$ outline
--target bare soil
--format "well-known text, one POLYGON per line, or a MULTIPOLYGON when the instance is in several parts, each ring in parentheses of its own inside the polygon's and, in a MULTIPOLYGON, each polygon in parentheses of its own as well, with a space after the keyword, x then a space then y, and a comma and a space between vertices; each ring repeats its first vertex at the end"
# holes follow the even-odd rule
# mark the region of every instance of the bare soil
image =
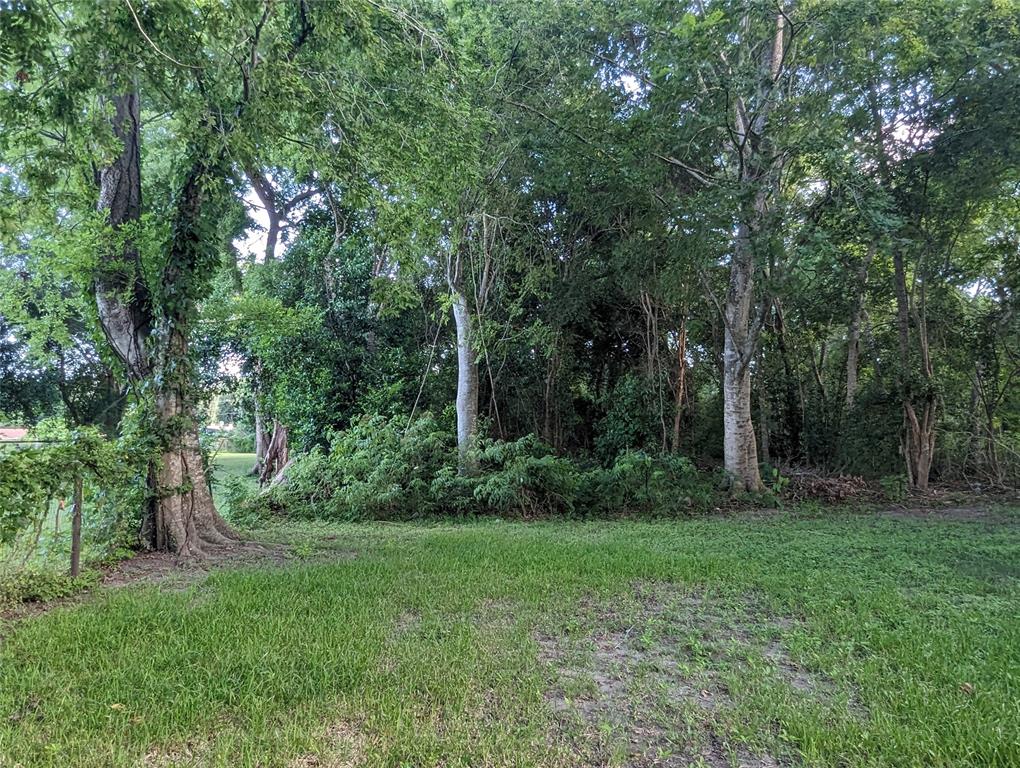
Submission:
POLYGON ((782 642, 782 635, 797 624, 796 618, 771 614, 755 598, 724 599, 701 592, 689 592, 671 584, 639 583, 622 605, 611 606, 591 600, 583 606, 584 624, 595 628, 588 635, 537 636, 541 661, 548 665, 553 682, 546 697, 558 720, 555 737, 580 765, 603 766, 621 761, 634 768, 690 766, 768 768, 793 764, 789 758, 746 746, 728 737, 724 724, 736 704, 725 680, 727 673, 741 672, 752 658, 762 659, 774 677, 788 685, 795 695, 830 701, 834 687, 832 681, 798 663, 782 642))

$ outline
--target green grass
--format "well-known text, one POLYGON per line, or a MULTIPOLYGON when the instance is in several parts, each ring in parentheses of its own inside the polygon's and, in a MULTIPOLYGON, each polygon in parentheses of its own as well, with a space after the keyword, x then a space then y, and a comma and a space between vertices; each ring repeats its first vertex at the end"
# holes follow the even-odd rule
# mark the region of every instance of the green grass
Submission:
POLYGON ((996 522, 909 520, 838 514, 671 522, 312 526, 278 528, 263 535, 294 541, 304 558, 281 568, 222 571, 185 590, 142 587, 102 591, 84 603, 5 627, 0 656, 0 766, 220 765, 225 766, 451 766, 636 764, 626 736, 636 726, 653 731, 661 765, 688 743, 729 754, 771 755, 794 764, 837 766, 1020 766, 1020 527, 1015 511, 996 522), (697 703, 698 685, 712 686, 718 698, 711 710, 697 703))
POLYGON ((240 453, 218 452, 213 455, 212 460, 217 480, 224 480, 229 477, 247 477, 255 461, 255 453, 240 453))
POLYGON ((212 457, 213 477, 212 490, 218 508, 228 512, 229 504, 227 496, 227 485, 231 482, 239 482, 251 487, 257 486, 257 479, 249 473, 255 462, 255 453, 239 453, 217 452, 212 457))

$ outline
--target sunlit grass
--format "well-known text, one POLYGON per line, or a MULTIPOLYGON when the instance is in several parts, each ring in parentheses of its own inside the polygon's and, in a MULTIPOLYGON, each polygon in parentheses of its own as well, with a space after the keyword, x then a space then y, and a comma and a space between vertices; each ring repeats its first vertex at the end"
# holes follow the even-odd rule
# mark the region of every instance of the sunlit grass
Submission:
MULTIPOLYGON (((307 557, 282 568, 219 572, 185 591, 147 587, 103 591, 86 603, 8 626, 0 653, 0 765, 60 766, 197 765, 248 766, 327 765, 432 766, 585 764, 574 758, 544 696, 556 673, 540 657, 536 636, 588 636, 601 615, 584 606, 614 606, 614 619, 652 645, 668 636, 670 628, 633 612, 635 584, 666 584, 719 597, 719 606, 738 606, 750 595, 773 616, 791 617, 780 633, 792 659, 827 682, 826 697, 812 698, 785 686, 752 652, 741 665, 671 638, 670 652, 693 669, 716 667, 729 686, 733 706, 713 718, 719 737, 798 762, 820 765, 1020 765, 1018 677, 1020 666, 1020 526, 1015 515, 997 523, 905 520, 846 515, 807 519, 790 514, 770 518, 666 522, 319 526, 279 527, 262 536, 296 542, 307 557)), ((651 690, 633 706, 668 707, 651 690)), ((610 759, 623 764, 626 747, 617 743, 610 759)))
POLYGON ((213 476, 212 490, 217 507, 228 513, 227 487, 230 482, 240 482, 251 487, 257 486, 257 478, 251 474, 251 470, 255 463, 255 453, 240 453, 218 452, 211 457, 213 476))

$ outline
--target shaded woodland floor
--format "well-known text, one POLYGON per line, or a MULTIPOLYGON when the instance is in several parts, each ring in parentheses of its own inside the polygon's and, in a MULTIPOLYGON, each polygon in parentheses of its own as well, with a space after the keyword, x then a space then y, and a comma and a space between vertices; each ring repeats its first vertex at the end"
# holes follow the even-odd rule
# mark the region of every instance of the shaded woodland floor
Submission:
POLYGON ((125 562, 90 594, 32 617, 7 620, 0 631, 0 766, 540 766, 1020 765, 1016 669, 1020 667, 1020 509, 974 506, 926 512, 788 512, 666 522, 289 525, 257 532, 267 555, 185 571, 151 556, 125 562))

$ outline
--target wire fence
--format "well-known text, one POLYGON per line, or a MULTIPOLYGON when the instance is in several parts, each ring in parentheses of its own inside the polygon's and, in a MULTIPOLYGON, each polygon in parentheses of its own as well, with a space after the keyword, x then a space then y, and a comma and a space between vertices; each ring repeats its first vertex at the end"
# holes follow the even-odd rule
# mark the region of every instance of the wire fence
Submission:
MULTIPOLYGON (((23 569, 31 564, 42 565, 53 565, 58 558, 68 564, 70 577, 76 578, 80 575, 82 558, 82 525, 84 502, 84 478, 82 472, 75 472, 72 477, 69 495, 48 498, 43 509, 28 529, 0 548, 0 572, 23 569)), ((50 445, 71 444, 69 439, 38 439, 0 440, 0 452, 38 448, 50 445)))

